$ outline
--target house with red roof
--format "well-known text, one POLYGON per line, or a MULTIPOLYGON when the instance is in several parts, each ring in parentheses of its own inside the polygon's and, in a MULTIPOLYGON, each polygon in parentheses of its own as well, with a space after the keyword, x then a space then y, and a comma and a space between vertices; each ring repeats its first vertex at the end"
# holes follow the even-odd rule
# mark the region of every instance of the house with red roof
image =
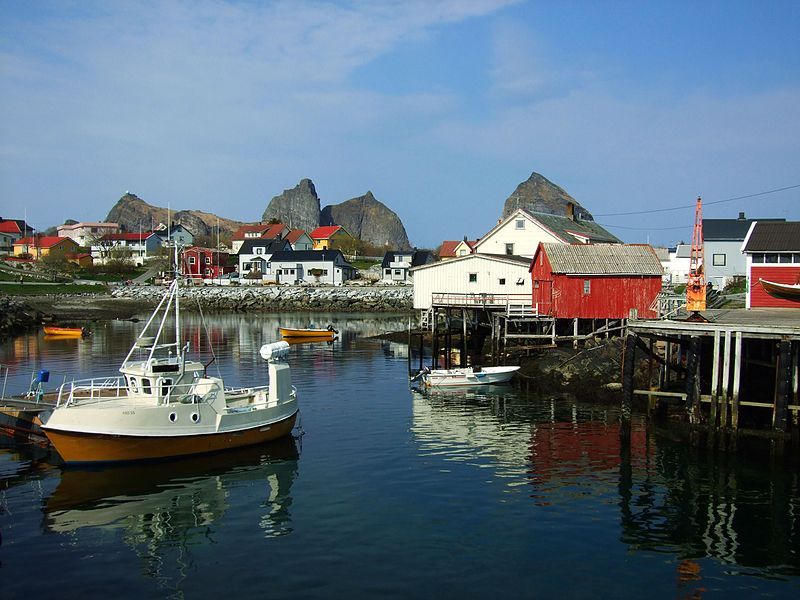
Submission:
POLYGON ((36 260, 42 259, 48 256, 64 256, 78 252, 79 248, 78 244, 69 238, 54 236, 36 236, 25 237, 14 242, 13 247, 14 256, 23 258, 28 256, 36 260))
POLYGON ((312 238, 303 229, 293 229, 286 234, 285 238, 291 245, 292 249, 298 251, 313 250, 314 246, 312 238))
POLYGON ((264 238, 279 239, 285 237, 290 231, 288 227, 281 223, 274 224, 268 223, 259 223, 255 224, 244 225, 238 228, 232 235, 231 254, 237 254, 245 240, 264 238))
POLYGON ((22 238, 32 236, 35 231, 22 220, 4 219, 0 218, 0 254, 13 254, 13 243, 22 238))
POLYGON ((332 248, 336 243, 340 243, 354 239, 352 235, 347 232, 344 228, 338 225, 333 225, 329 226, 321 226, 312 231, 309 235, 313 241, 314 246, 314 250, 324 250, 332 248))
POLYGON ((474 247, 477 241, 463 240, 449 241, 451 240, 443 241, 440 247, 439 256, 440 260, 445 260, 468 255, 473 253, 474 247))

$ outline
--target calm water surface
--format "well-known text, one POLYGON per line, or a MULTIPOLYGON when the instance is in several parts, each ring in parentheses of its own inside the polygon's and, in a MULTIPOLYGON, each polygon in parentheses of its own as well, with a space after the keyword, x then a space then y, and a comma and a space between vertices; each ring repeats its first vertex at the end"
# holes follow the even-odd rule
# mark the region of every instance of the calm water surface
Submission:
MULTIPOLYGON (((454 598, 475 597, 800 597, 800 487, 796 467, 763 459, 713 455, 660 433, 647 434, 642 420, 636 421, 630 451, 621 450, 616 409, 532 394, 520 385, 422 395, 408 389, 404 347, 368 336, 405 327, 406 319, 369 315, 220 315, 207 319, 219 370, 229 385, 263 383, 268 368, 257 352, 262 343, 278 340, 278 326, 324 326, 333 321, 341 332, 337 342, 293 345, 290 361, 301 404, 301 425, 285 442, 210 456, 148 465, 87 469, 63 468, 46 449, 5 439, 0 450, 0 598, 106 596, 141 598, 234 596, 454 598)), ((91 339, 46 341, 40 334, 19 337, 0 345, 0 363, 11 365, 10 391, 24 390, 34 369, 47 368, 58 383, 66 376, 114 375, 141 324, 116 322, 94 325, 91 339)), ((206 362, 211 356, 195 317, 187 316, 185 334, 206 362)))

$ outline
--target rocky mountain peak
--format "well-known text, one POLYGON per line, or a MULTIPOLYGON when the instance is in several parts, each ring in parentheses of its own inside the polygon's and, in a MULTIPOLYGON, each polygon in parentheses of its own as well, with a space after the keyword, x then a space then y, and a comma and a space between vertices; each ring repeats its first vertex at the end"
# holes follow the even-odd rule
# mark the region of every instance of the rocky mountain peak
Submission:
POLYGON ((352 235, 375 246, 396 250, 405 250, 411 248, 406 231, 399 217, 383 203, 376 199, 371 191, 367 191, 364 195, 353 198, 339 204, 324 207, 320 217, 320 225, 339 225, 343 227, 352 235))
POLYGON ((309 232, 316 228, 320 222, 320 200, 313 183, 310 179, 304 177, 295 188, 284 190, 280 195, 273 197, 262 216, 262 222, 268 222, 273 219, 279 220, 292 229, 296 228, 303 229, 309 232))
POLYGON ((592 215, 561 187, 553 183, 540 174, 534 171, 527 180, 519 184, 515 190, 505 202, 502 215, 504 219, 520 207, 531 212, 539 212, 563 216, 568 215, 568 205, 573 204, 575 215, 583 220, 593 221, 592 215))

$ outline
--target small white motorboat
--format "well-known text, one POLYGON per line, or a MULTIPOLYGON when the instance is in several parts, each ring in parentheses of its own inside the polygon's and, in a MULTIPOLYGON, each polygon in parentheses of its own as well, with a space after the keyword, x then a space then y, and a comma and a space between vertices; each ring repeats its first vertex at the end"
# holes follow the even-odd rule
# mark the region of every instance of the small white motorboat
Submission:
POLYGON ((492 384, 508 382, 520 368, 519 366, 507 366, 485 367, 475 366, 473 367, 446 369, 425 369, 419 373, 415 379, 421 379, 424 385, 428 387, 466 386, 492 384))

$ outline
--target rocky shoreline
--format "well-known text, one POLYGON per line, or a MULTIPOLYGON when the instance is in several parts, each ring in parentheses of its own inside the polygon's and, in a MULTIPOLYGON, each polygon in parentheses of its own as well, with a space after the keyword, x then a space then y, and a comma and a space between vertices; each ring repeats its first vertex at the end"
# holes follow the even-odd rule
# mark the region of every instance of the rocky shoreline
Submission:
MULTIPOLYGON (((300 312, 304 311, 325 312, 353 312, 406 313, 412 311, 412 287, 384 287, 243 286, 239 287, 183 287, 181 294, 182 309, 187 311, 226 312, 300 312)), ((49 322, 73 322, 108 319, 127 319, 148 311, 160 301, 166 288, 159 286, 126 286, 115 288, 111 294, 59 294, 19 297, 0 296, 0 339, 49 322)))

